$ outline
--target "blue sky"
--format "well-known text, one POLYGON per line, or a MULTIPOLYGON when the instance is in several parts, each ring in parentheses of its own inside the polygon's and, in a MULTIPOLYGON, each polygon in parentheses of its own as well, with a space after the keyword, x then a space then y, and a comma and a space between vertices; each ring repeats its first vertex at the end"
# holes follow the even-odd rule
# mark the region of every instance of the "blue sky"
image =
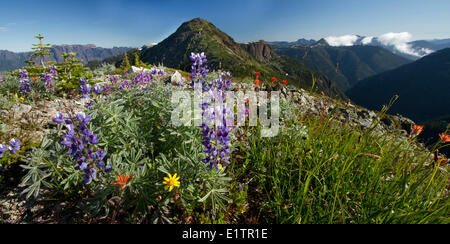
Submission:
POLYGON ((239 42, 244 42, 260 40, 275 41, 279 40, 292 41, 300 38, 319 39, 323 37, 356 34, 367 36, 377 36, 389 32, 410 32, 414 40, 421 39, 450 38, 450 0, 444 0, 238 0, 163 0, 159 1, 149 0, 39 0, 16 0, 0 4, 0 50, 27 51, 35 41, 33 35, 40 33, 46 37, 46 41, 52 44, 95 44, 102 47, 125 46, 139 47, 148 43, 159 42, 175 31, 181 23, 196 17, 205 18, 239 42))

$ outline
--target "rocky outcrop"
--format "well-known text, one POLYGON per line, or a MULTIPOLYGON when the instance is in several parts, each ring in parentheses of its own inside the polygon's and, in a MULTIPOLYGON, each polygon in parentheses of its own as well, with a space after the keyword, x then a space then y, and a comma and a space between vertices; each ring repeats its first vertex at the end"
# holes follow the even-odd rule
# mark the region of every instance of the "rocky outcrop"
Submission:
POLYGON ((272 49, 269 44, 268 44, 264 41, 262 40, 258 42, 254 42, 246 44, 242 44, 242 47, 253 57, 257 60, 261 62, 269 62, 272 57, 274 53, 273 53, 272 49))

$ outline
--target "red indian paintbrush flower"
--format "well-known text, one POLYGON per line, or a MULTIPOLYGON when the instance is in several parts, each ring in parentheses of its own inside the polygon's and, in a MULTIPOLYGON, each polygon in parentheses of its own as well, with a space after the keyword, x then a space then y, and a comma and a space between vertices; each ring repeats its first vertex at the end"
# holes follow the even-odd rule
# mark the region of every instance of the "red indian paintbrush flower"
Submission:
POLYGON ((36 82, 38 78, 36 77, 31 78, 34 79, 32 80, 36 82))
POLYGON ((117 175, 117 182, 111 184, 123 187, 127 186, 128 182, 135 178, 136 175, 133 175, 130 179, 128 175, 128 174, 124 176, 118 175, 117 173, 116 177, 117 175))
POLYGON ((281 82, 285 85, 287 85, 287 81, 285 80, 284 80, 281 82))
POLYGON ((277 82, 277 78, 273 77, 272 80, 273 82, 277 82))
POLYGON ((441 134, 439 134, 439 135, 441 139, 444 143, 450 143, 450 135, 446 135, 443 133, 441 134))
POLYGON ((412 135, 416 135, 417 136, 421 134, 423 130, 424 127, 419 125, 414 125, 411 133, 412 135))
POLYGON ((255 73, 258 78, 260 76, 260 72, 257 72, 255 73))
POLYGON ((258 79, 255 80, 255 85, 259 86, 260 84, 260 80, 258 79))

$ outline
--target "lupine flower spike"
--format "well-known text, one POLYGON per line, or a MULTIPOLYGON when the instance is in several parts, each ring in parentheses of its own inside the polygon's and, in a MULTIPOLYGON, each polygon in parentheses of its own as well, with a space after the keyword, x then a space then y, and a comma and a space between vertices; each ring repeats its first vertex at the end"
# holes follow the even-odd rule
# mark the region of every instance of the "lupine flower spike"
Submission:
POLYGON ((97 169, 107 172, 111 170, 111 165, 105 165, 104 159, 108 152, 98 149, 95 151, 91 148, 99 142, 98 136, 88 129, 88 124, 92 117, 79 113, 74 117, 65 116, 61 113, 57 113, 57 117, 53 118, 53 122, 60 124, 65 123, 67 130, 66 134, 62 136, 63 140, 60 144, 67 147, 69 149, 67 153, 69 155, 79 164, 74 168, 77 170, 84 171, 82 184, 90 184, 97 175, 97 169))

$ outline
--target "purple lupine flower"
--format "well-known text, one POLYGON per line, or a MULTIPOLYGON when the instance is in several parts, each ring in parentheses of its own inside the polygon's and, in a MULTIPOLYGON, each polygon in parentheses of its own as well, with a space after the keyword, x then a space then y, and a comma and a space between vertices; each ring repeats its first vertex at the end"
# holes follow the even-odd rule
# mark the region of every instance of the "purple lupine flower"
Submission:
POLYGON ((89 184, 93 181, 92 180, 96 178, 96 172, 95 168, 87 167, 88 168, 84 169, 85 174, 83 175, 84 181, 83 179, 82 184, 88 185, 89 184))
POLYGON ((19 81, 20 83, 21 92, 23 93, 27 93, 31 91, 31 87, 30 83, 28 79, 24 79, 19 81))
POLYGON ((54 88, 53 75, 50 73, 43 73, 41 77, 44 83, 45 88, 48 90, 53 90, 54 88))
POLYGON ((239 185, 239 189, 242 190, 244 189, 245 185, 240 183, 239 185))
POLYGON ((140 85, 144 87, 150 83, 151 81, 151 74, 147 73, 139 72, 132 80, 132 84, 135 85, 140 85))
MULTIPOLYGON (((208 164, 207 169, 208 170, 215 168, 221 170, 223 166, 229 164, 229 156, 231 152, 229 144, 231 140, 229 136, 231 129, 227 124, 227 115, 231 114, 230 110, 226 108, 224 103, 222 107, 209 106, 209 102, 206 100, 199 106, 201 106, 204 122, 201 126, 202 131, 201 135, 203 138, 202 143, 204 147, 204 151, 207 155, 202 161, 203 163, 208 164), (216 119, 220 119, 222 123, 221 125, 217 125, 208 126, 208 121, 216 121, 216 119)), ((229 74, 222 74, 216 81, 208 84, 205 79, 209 70, 202 65, 206 63, 206 57, 204 53, 196 54, 192 53, 190 57, 192 62, 192 69, 191 69, 193 81, 191 85, 195 86, 196 84, 201 85, 202 91, 208 91, 211 97, 211 104, 215 104, 216 95, 220 95, 221 99, 225 99, 225 92, 230 89, 229 74)))
POLYGON ((118 79, 116 75, 112 75, 114 76, 110 76, 110 79, 109 77, 111 84, 117 84, 118 83, 118 79))
POLYGON ((80 87, 79 91, 83 94, 82 97, 83 98, 88 98, 91 88, 90 84, 86 84, 81 86, 80 87))
POLYGON ((19 69, 19 81, 22 93, 26 93, 31 91, 31 87, 30 82, 28 76, 28 71, 24 69, 25 70, 19 69))
POLYGON ((131 87, 131 86, 128 80, 122 79, 121 82, 122 83, 119 89, 130 89, 131 87))
POLYGON ((104 91, 106 95, 110 95, 112 91, 111 90, 111 86, 109 85, 107 85, 104 87, 104 91))
POLYGON ((10 140, 9 143, 10 147, 9 145, 8 149, 10 153, 11 154, 15 154, 15 152, 20 150, 21 146, 20 145, 20 140, 15 140, 14 138, 10 140))
POLYGON ((79 82, 81 86, 83 86, 87 84, 87 80, 86 79, 82 77, 82 79, 81 77, 79 82))
POLYGON ((58 79, 58 74, 57 67, 55 66, 49 66, 49 72, 52 76, 54 79, 58 79))
POLYGON ((20 69, 19 70, 19 79, 28 79, 28 72, 25 68, 24 70, 20 69))
POLYGON ((64 115, 62 113, 58 112, 56 113, 57 117, 53 118, 52 117, 52 121, 56 123, 57 124, 62 124, 64 121, 64 115))
POLYGON ((67 154, 72 156, 72 157, 78 164, 73 168, 84 172, 82 184, 90 184, 97 175, 97 169, 107 172, 111 170, 112 166, 110 165, 105 165, 104 160, 108 152, 98 149, 94 154, 93 146, 99 142, 98 136, 88 129, 88 124, 91 120, 91 116, 87 116, 82 113, 79 113, 74 116, 70 117, 59 114, 56 119, 58 123, 64 119, 66 125, 67 131, 62 137, 61 145, 68 147, 68 150, 67 154))
POLYGON ((0 157, 1 159, 4 155, 4 151, 5 153, 6 149, 5 145, 4 145, 0 143, 0 157))
POLYGON ((93 89, 94 93, 98 94, 98 95, 102 93, 103 92, 103 88, 98 84, 95 84, 93 89))

